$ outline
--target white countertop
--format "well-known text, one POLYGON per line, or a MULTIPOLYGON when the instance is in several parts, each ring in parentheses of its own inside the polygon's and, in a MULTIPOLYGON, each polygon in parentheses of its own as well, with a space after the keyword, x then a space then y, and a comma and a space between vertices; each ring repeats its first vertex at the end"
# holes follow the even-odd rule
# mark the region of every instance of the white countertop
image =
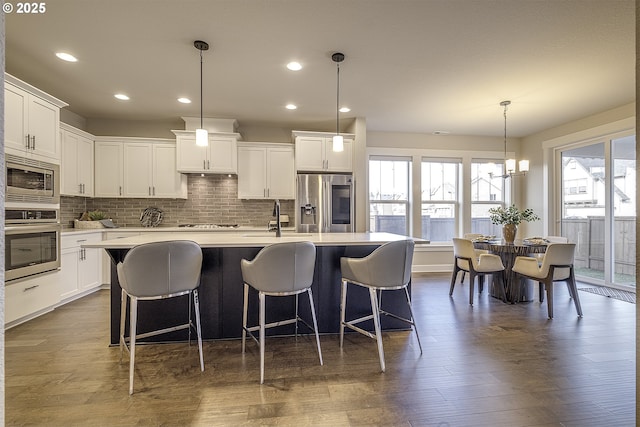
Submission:
MULTIPOLYGON (((382 244, 392 241, 408 239, 410 237, 388 233, 306 233, 284 232, 280 238, 276 237, 274 232, 260 231, 242 231, 219 233, 213 233, 205 231, 197 231, 183 232, 178 233, 171 231, 144 234, 125 238, 114 239, 82 245, 84 248, 126 249, 137 245, 161 241, 180 240, 193 240, 203 248, 212 247, 263 247, 272 243, 299 241, 310 241, 319 246, 330 246, 382 244)), ((417 244, 424 244, 429 242, 419 239, 415 239, 417 244)))

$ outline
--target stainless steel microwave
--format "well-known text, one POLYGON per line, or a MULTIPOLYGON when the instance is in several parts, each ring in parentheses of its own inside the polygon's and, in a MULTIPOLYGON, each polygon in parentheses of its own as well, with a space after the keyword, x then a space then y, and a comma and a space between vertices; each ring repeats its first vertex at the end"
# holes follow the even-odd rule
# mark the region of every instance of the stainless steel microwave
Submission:
POLYGON ((5 156, 6 168, 6 202, 30 202, 52 204, 58 204, 60 200, 60 169, 58 165, 8 154, 5 156))

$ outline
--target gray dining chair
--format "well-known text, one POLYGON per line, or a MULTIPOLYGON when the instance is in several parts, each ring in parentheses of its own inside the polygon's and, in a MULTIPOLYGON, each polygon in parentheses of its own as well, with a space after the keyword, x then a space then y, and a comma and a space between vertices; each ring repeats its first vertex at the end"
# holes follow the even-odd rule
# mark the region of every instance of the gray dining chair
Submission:
POLYGON ((461 271, 469 273, 469 304, 473 305, 475 277, 483 277, 489 274, 496 276, 500 285, 503 299, 506 303, 506 294, 504 272, 505 269, 501 259, 498 255, 484 253, 477 256, 473 244, 470 240, 459 238, 453 238, 454 254, 454 268, 451 280, 450 293, 451 297, 454 290, 457 275, 461 271))
POLYGON ((408 286, 410 282, 412 261, 415 244, 413 240, 401 240, 386 243, 376 249, 366 257, 360 258, 341 257, 341 272, 342 276, 340 322, 340 347, 343 348, 344 334, 344 328, 347 327, 377 341, 380 364, 383 373, 386 369, 380 322, 380 314, 386 315, 409 324, 414 328, 421 354, 422 350, 419 336, 412 309, 408 286), (372 314, 364 317, 348 321, 346 319, 347 287, 349 283, 369 289, 372 314), (409 309, 410 318, 405 318, 381 309, 382 291, 403 289, 409 309), (375 335, 355 325, 360 323, 372 319, 374 323, 375 335))
POLYGON ((191 319, 191 300, 193 300, 201 371, 204 371, 204 365, 198 291, 200 280, 202 261, 202 252, 200 246, 193 241, 180 240, 157 242, 139 245, 128 251, 123 260, 117 266, 117 275, 122 291, 121 296, 120 343, 121 361, 125 349, 130 354, 129 379, 129 394, 133 394, 136 340, 184 329, 189 329, 189 343, 191 339, 191 330, 194 326, 191 319), (189 294, 188 322, 180 325, 139 334, 137 329, 138 313, 138 301, 158 300, 177 297, 189 294), (126 311, 128 299, 130 308, 129 313, 130 320, 129 337, 125 337, 126 311))
POLYGON ((264 384, 265 329, 295 323, 297 335, 299 321, 314 331, 320 363, 323 363, 315 310, 311 288, 315 269, 316 249, 312 242, 286 242, 273 244, 265 247, 250 261, 243 259, 241 263, 242 276, 244 283, 244 291, 242 337, 242 353, 245 354, 245 345, 247 332, 259 344, 260 358, 260 384, 264 384), (296 297, 294 318, 265 324, 265 296, 279 297, 292 295, 296 297), (248 300, 249 286, 258 291, 259 299, 259 325, 247 327, 248 300), (298 295, 304 292, 308 294, 312 318, 313 327, 298 316, 298 295), (259 330, 259 339, 255 338, 253 334, 255 330, 259 330))
POLYGON ((540 265, 535 258, 519 256, 516 259, 512 270, 522 277, 534 280, 544 284, 546 292, 548 312, 548 317, 552 319, 554 314, 553 307, 553 282, 563 281, 567 283, 569 294, 573 299, 577 314, 581 317, 583 315, 576 284, 573 265, 576 245, 573 243, 550 243, 547 249, 540 265))

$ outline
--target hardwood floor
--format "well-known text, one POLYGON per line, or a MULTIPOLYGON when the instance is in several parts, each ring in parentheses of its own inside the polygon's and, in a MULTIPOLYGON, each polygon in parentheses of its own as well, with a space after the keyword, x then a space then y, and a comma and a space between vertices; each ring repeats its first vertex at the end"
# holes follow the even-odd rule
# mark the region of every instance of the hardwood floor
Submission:
POLYGON ((384 333, 387 373, 380 373, 375 342, 358 334, 348 334, 341 352, 337 335, 320 336, 325 365, 320 367, 312 336, 266 339, 265 385, 259 385, 259 355, 256 343, 249 342, 246 356, 241 355, 240 340, 205 342, 205 373, 199 371, 197 346, 180 343, 137 347, 135 394, 128 396, 128 362, 119 363, 119 349, 109 347, 109 292, 98 292, 6 332, 6 425, 81 426, 156 425, 249 426, 259 425, 326 426, 384 425, 389 426, 635 426, 635 305, 586 292, 579 292, 585 317, 578 318, 565 286, 556 286, 555 319, 547 320, 546 307, 537 302, 509 305, 484 294, 476 297, 473 308, 468 303, 468 284, 457 285, 452 299, 448 296, 449 275, 414 276, 413 301, 424 353, 420 355, 414 334, 407 331, 384 333))

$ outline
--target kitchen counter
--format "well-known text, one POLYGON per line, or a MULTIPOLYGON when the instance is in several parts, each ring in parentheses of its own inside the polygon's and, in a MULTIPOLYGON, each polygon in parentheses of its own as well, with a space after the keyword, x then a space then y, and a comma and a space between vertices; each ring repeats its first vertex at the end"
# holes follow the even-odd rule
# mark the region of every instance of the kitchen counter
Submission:
MULTIPOLYGON (((282 237, 276 237, 275 232, 261 231, 239 231, 220 233, 191 229, 191 231, 177 233, 171 229, 163 232, 150 233, 124 238, 112 239, 85 245, 86 248, 128 249, 140 244, 171 240, 193 240, 203 248, 230 247, 263 247, 277 242, 311 241, 317 246, 354 245, 379 245, 391 241, 407 239, 408 237, 389 233, 300 233, 283 231, 282 237)), ((416 244, 423 244, 429 242, 416 238, 416 244)))
MULTIPOLYGON (((111 345, 117 345, 119 338, 119 324, 121 292, 117 277, 116 264, 124 258, 129 249, 137 245, 158 241, 188 239, 196 242, 203 248, 203 263, 199 292, 203 339, 240 338, 242 329, 243 282, 240 266, 241 259, 252 259, 264 247, 276 242, 313 241, 317 247, 316 262, 312 287, 320 333, 339 333, 340 303, 340 257, 364 257, 386 242, 404 239, 409 237, 387 233, 326 233, 310 234, 289 232, 278 238, 269 232, 257 232, 211 233, 198 230, 189 232, 150 233, 119 239, 114 239, 82 245, 87 248, 104 248, 112 258, 111 273, 111 345)), ((184 297, 156 301, 140 318, 140 333, 171 326, 167 319, 174 321, 187 312, 188 298, 184 297)), ((348 317, 361 317, 370 314, 368 289, 355 287, 350 291, 348 317)), ((385 296, 383 307, 404 317, 409 317, 404 292, 400 290, 385 296)), ((269 299, 269 312, 284 318, 295 313, 295 297, 269 299)), ((148 339, 160 341, 185 341, 188 337, 186 331, 179 331, 148 339)), ((250 291, 249 324, 257 324, 257 292, 250 291)), ((381 320, 383 329, 405 329, 407 325, 389 316, 381 320)), ((269 334, 291 334, 295 331, 292 324, 269 330, 269 334)), ((300 316, 305 319, 311 319, 308 304, 300 303, 300 316)), ((417 238, 417 243, 428 243, 417 238)))

